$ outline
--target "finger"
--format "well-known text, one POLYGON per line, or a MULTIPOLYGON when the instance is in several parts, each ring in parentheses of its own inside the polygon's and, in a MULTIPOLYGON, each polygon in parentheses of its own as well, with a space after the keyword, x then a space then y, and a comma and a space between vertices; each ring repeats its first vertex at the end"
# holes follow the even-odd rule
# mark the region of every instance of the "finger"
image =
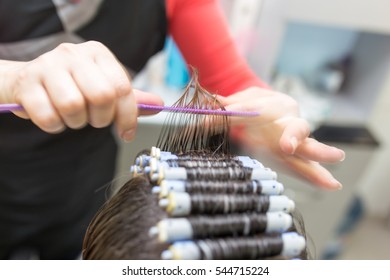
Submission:
POLYGON ((318 141, 312 138, 307 138, 296 150, 295 154, 307 159, 319 162, 333 163, 343 161, 345 157, 345 152, 342 150, 335 147, 329 146, 318 141))
POLYGON ((318 163, 312 161, 300 159, 295 156, 291 156, 285 160, 286 164, 294 171, 302 177, 313 183, 318 186, 331 190, 339 190, 342 188, 342 184, 334 178, 330 172, 318 163))
POLYGON ((80 92, 69 72, 58 70, 47 73, 44 82, 45 87, 51 101, 67 126, 74 129, 77 129, 85 126, 88 121, 87 110, 84 98, 80 92))
MULTIPOLYGON (((156 95, 146 92, 134 89, 133 88, 133 93, 137 104, 144 104, 161 106, 165 104, 164 103, 160 96, 156 95)), ((157 113, 160 111, 142 110, 138 110, 139 115, 152 115, 157 113)))
POLYGON ((116 107, 116 113, 115 120, 117 128, 118 134, 123 140, 127 142, 130 141, 134 138, 137 126, 137 120, 138 112, 137 105, 134 94, 130 93, 119 98, 116 107))
POLYGON ((36 84, 29 87, 29 94, 25 94, 20 101, 20 105, 21 104, 28 115, 35 124, 44 131, 51 133, 58 133, 64 130, 65 126, 61 118, 51 103, 51 102, 46 93, 45 89, 40 85, 36 84))
POLYGON ((116 90, 96 64, 93 60, 84 59, 83 61, 79 62, 77 68, 72 69, 72 75, 80 91, 83 95, 88 105, 88 119, 90 124, 95 127, 98 128, 104 127, 110 124, 113 120, 115 112, 115 106, 117 99, 117 95, 116 90))
POLYGON ((89 121, 88 121, 91 125, 92 126, 96 128, 102 128, 108 126, 114 121, 115 115, 115 107, 116 101, 113 101, 106 105, 96 106, 89 104, 88 107, 88 112, 89 118, 88 116, 89 121))
POLYGON ((267 90, 263 90, 259 88, 251 88, 247 90, 228 97, 221 100, 226 105, 226 99, 229 99, 225 108, 230 111, 249 112, 256 112, 260 115, 258 117, 244 118, 231 118, 232 124, 240 124, 244 120, 247 122, 255 122, 257 125, 270 123, 288 116, 293 117, 299 116, 299 111, 297 102, 290 97, 284 94, 267 90))
POLYGON ((132 89, 131 86, 131 78, 124 66, 122 65, 108 49, 104 48, 104 49, 98 52, 97 53, 94 58, 95 63, 97 64, 102 72, 106 77, 108 81, 114 89, 117 97, 119 97, 130 93, 132 89))
POLYGON ((310 132, 310 128, 308 124, 305 120, 301 118, 291 117, 286 117, 288 118, 283 118, 275 122, 282 124, 284 122, 288 123, 284 130, 280 139, 279 144, 282 151, 288 154, 294 154, 298 146, 309 136, 310 132))

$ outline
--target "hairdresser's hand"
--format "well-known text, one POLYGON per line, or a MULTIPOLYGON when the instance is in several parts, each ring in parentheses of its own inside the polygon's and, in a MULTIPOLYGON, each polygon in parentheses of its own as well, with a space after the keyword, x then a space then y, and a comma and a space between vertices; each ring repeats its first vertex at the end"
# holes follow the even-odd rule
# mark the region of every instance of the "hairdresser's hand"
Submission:
POLYGON ((162 100, 157 96, 133 90, 127 72, 108 49, 100 43, 93 41, 80 44, 65 43, 33 60, 28 62, 17 62, 3 61, 0 65, 0 103, 18 103, 24 107, 25 112, 13 112, 20 117, 30 119, 43 130, 50 133, 57 133, 62 131, 67 127, 74 129, 79 129, 89 124, 97 128, 105 127, 115 121, 118 133, 124 140, 131 140, 134 136, 136 130, 138 113, 137 102, 158 105, 162 105, 162 100))
POLYGON ((341 184, 324 168, 318 163, 332 163, 342 161, 346 154, 341 150, 321 143, 309 137, 310 131, 308 123, 303 119, 299 117, 299 109, 295 100, 284 94, 254 87, 248 89, 230 96, 218 98, 226 108, 226 110, 239 111, 256 111, 260 113, 259 117, 249 118, 232 118, 232 128, 233 136, 237 137, 240 142, 250 148, 260 147, 266 147, 281 161, 298 174, 315 184, 330 189, 337 189, 341 188, 341 184))

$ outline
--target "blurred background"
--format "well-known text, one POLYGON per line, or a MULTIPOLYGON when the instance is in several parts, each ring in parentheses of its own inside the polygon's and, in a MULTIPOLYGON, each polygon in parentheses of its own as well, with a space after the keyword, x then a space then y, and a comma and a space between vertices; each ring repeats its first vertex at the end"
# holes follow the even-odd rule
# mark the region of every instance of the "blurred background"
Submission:
MULTIPOLYGON (((284 173, 260 152, 249 155, 258 158, 266 166, 273 168, 278 174, 278 180, 285 185, 287 195, 294 199, 304 219, 313 257, 317 259, 390 259, 390 124, 390 16, 390 0, 326 0, 219 0, 239 49, 258 76, 277 90, 293 96, 300 104, 303 116, 311 123, 314 138, 344 149, 346 153, 345 161, 337 165, 326 166, 343 184, 343 190, 336 192, 323 191, 284 173)), ((134 87, 160 94, 169 106, 181 95, 181 89, 189 79, 185 65, 172 40, 168 40, 164 51, 153 57, 143 71, 134 79, 134 87)), ((165 117, 164 113, 153 117, 141 118, 136 138, 132 143, 122 144, 117 173, 118 184, 124 181, 136 153, 155 144, 165 117)))

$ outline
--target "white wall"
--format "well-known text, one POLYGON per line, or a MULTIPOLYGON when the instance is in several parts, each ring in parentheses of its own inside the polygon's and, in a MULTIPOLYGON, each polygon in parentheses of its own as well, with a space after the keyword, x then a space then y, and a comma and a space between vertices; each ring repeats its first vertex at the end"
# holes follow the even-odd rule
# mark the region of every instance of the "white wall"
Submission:
MULTIPOLYGON (((360 186, 360 193, 367 207, 368 213, 382 218, 389 217, 390 213, 390 123, 390 78, 389 63, 386 71, 387 75, 387 79, 383 86, 379 96, 374 104, 372 112, 368 122, 372 130, 381 141, 381 146, 372 160, 372 164, 371 164, 362 178, 360 186)), ((390 52, 385 59, 389 60, 390 52)))
POLYGON ((289 6, 287 15, 289 19, 341 27, 351 28, 364 31, 390 33, 390 19, 389 15, 390 7, 390 1, 386 0, 289 0, 288 2, 289 6))
POLYGON ((233 32, 237 32, 237 23, 235 20, 238 14, 233 11, 235 5, 242 6, 244 1, 250 4, 255 1, 260 2, 253 6, 257 10, 251 11, 251 16, 250 21, 244 19, 241 24, 247 27, 249 22, 253 24, 252 28, 246 28, 243 32, 243 36, 232 34, 239 40, 238 45, 239 49, 244 49, 245 55, 251 67, 262 80, 270 82, 273 70, 285 29, 286 9, 288 0, 220 0, 221 3, 233 32), (244 39, 246 46, 242 45, 244 39))
POLYGON ((323 67, 330 62, 336 62, 344 58, 351 53, 359 34, 358 32, 354 30, 307 24, 293 22, 289 23, 283 40, 277 63, 278 69, 281 73, 291 75, 306 75, 311 72, 316 71, 323 67))

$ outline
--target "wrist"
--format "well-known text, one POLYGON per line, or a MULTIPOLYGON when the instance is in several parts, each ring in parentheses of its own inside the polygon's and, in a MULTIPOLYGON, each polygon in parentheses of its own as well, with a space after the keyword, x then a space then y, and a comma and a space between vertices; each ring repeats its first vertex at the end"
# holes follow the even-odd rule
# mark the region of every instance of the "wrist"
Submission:
POLYGON ((16 61, 0 60, 0 103, 14 103, 15 101, 12 95, 12 84, 14 83, 16 70, 23 62, 16 61))

